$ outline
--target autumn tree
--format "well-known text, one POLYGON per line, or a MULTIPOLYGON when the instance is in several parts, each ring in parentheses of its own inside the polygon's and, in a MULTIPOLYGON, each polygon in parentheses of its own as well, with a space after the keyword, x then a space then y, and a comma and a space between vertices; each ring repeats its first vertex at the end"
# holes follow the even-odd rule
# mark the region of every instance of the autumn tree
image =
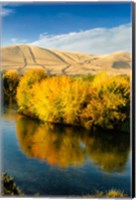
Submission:
POLYGON ((31 117, 35 117, 39 119, 44 122, 61 123, 72 125, 81 126, 91 129, 93 127, 101 127, 105 129, 109 129, 118 128, 129 119, 130 93, 130 81, 128 76, 110 76, 105 73, 98 74, 90 80, 80 77, 81 78, 76 78, 65 76, 55 76, 47 78, 45 74, 41 70, 37 73, 36 71, 32 71, 25 74, 25 76, 21 80, 17 92, 17 99, 20 111, 25 114, 31 117))
POLYGON ((17 71, 15 70, 9 70, 3 74, 3 80, 4 94, 9 97, 10 96, 15 96, 17 88, 20 78, 20 77, 17 71))
POLYGON ((47 77, 47 76, 44 71, 45 70, 40 69, 36 69, 34 70, 30 70, 25 73, 25 75, 21 78, 18 89, 17 90, 17 95, 16 95, 18 106, 19 104, 19 109, 20 111, 25 113, 25 114, 29 113, 28 114, 32 113, 30 111, 32 107, 31 102, 32 98, 33 100, 33 95, 31 91, 32 88, 34 83, 39 82, 43 79, 47 77))

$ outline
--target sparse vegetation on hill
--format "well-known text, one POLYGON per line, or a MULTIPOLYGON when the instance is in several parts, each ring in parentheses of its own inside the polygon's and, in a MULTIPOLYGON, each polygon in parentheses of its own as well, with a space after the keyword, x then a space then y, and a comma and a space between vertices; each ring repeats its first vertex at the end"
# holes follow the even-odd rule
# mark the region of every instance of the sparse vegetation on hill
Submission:
POLYGON ((78 75, 96 74, 103 70, 107 71, 110 74, 130 74, 131 62, 131 57, 130 53, 126 52, 115 52, 111 54, 103 55, 98 55, 82 53, 74 53, 44 48, 37 47, 32 45, 27 45, 21 44, 23 45, 18 45, 3 47, 1 52, 2 54, 2 69, 7 70, 11 69, 15 69, 19 71, 19 73, 23 74, 24 73, 30 69, 40 69, 38 68, 44 69, 45 72, 49 74, 78 75))
POLYGON ((82 126, 88 129, 92 129, 94 127, 100 127, 106 129, 120 128, 129 118, 130 86, 130 80, 128 76, 109 76, 104 73, 100 73, 94 77, 90 79, 81 78, 76 78, 65 76, 61 76, 47 77, 42 70, 34 70, 27 73, 22 77, 17 90, 17 100, 19 107, 19 111, 24 114, 30 117, 34 117, 39 119, 44 122, 48 121, 54 123, 62 123, 70 125, 82 126))

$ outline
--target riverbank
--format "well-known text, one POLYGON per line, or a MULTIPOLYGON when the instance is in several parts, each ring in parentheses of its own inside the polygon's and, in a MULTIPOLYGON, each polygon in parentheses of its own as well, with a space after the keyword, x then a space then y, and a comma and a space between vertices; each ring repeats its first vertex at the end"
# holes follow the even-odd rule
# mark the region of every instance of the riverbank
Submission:
POLYGON ((19 112, 24 115, 30 118, 37 119, 43 122, 48 122, 56 124, 60 124, 76 126, 80 126, 90 130, 97 128, 101 128, 105 130, 110 129, 116 129, 120 130, 124 129, 124 126, 129 123, 130 117, 130 77, 127 75, 110 76, 105 73, 107 72, 102 72, 96 75, 80 76, 68 76, 64 75, 58 76, 49 76, 41 69, 27 71, 22 77, 14 70, 8 71, 3 75, 4 89, 4 102, 7 98, 16 100, 19 107, 19 112))
POLYGON ((24 196, 23 192, 21 190, 16 184, 13 177, 9 176, 7 173, 3 173, 2 176, 2 196, 24 196))

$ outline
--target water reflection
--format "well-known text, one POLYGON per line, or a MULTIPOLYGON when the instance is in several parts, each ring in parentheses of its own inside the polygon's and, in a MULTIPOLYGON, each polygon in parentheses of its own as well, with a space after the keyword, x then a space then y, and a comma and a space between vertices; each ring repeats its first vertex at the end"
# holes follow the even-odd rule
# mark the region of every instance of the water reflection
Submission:
POLYGON ((128 158, 130 146, 129 138, 129 134, 118 132, 110 132, 106 133, 101 132, 89 135, 89 132, 82 129, 67 127, 59 126, 55 126, 51 124, 41 124, 36 121, 26 118, 23 116, 19 115, 16 119, 17 127, 17 134, 20 147, 25 154, 29 157, 33 157, 46 162, 51 165, 54 165, 62 168, 66 168, 70 166, 74 167, 75 166, 81 166, 85 163, 88 158, 97 166, 103 171, 112 173, 113 172, 120 172, 124 170, 128 158))
POLYGON ((123 171, 126 163, 128 159, 130 146, 129 143, 129 134, 126 134, 124 137, 124 133, 119 133, 121 132, 116 133, 112 132, 114 133, 107 133, 104 135, 99 137, 100 134, 89 139, 88 140, 86 144, 88 155, 89 153, 90 157, 94 163, 95 164, 99 166, 102 170, 102 171, 109 172, 119 172, 123 171))
POLYGON ((2 109, 2 113, 1 117, 7 120, 11 121, 15 121, 17 116, 17 110, 16 112, 17 106, 14 104, 7 104, 5 107, 4 105, 2 109))

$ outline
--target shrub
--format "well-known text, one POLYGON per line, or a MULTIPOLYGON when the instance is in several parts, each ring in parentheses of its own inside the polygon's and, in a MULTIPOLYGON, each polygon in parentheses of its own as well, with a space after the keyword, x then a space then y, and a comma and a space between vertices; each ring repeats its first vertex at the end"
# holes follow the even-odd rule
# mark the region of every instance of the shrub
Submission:
POLYGON ((17 71, 15 70, 10 70, 6 72, 3 74, 3 82, 4 90, 4 94, 8 97, 12 96, 12 97, 16 95, 16 93, 17 87, 19 83, 20 77, 17 71))
MULTIPOLYGON (((30 116, 32 106, 31 105, 31 100, 33 99, 33 95, 31 91, 32 87, 34 83, 39 82, 46 77, 46 75, 44 71, 45 70, 39 69, 34 69, 36 70, 31 70, 27 71, 25 75, 22 77, 17 90, 17 100, 19 107, 19 108, 22 113, 29 114, 30 116)), ((33 114, 34 116, 34 113, 33 114)))
POLYGON ((6 173, 2 174, 2 195, 6 196, 10 196, 23 195, 23 193, 16 185, 16 183, 15 183, 13 178, 6 173))
POLYGON ((73 125, 83 126, 89 129, 95 126, 97 127, 101 127, 105 129, 119 128, 122 123, 129 119, 130 92, 130 82, 128 77, 120 76, 115 76, 111 77, 103 73, 96 75, 91 81, 84 78, 74 78, 66 76, 56 76, 47 78, 43 72, 36 73, 38 72, 33 71, 26 74, 25 75, 20 82, 17 92, 17 98, 19 107, 21 112, 30 116, 35 117, 43 121, 47 121, 55 123, 63 123, 73 125))
POLYGON ((119 190, 111 189, 111 190, 105 193, 103 192, 99 192, 99 191, 96 193, 97 194, 92 196, 99 197, 104 197, 109 198, 107 197, 112 198, 117 198, 121 197, 119 198, 127 197, 127 195, 123 192, 119 190))
POLYGON ((119 77, 110 77, 105 74, 97 74, 92 83, 92 94, 90 100, 87 105, 82 111, 80 116, 83 124, 86 128, 90 128, 94 125, 105 128, 112 129, 112 128, 120 126, 123 122, 127 120, 129 115, 130 95, 130 84, 129 79, 126 78, 121 76, 119 77))

